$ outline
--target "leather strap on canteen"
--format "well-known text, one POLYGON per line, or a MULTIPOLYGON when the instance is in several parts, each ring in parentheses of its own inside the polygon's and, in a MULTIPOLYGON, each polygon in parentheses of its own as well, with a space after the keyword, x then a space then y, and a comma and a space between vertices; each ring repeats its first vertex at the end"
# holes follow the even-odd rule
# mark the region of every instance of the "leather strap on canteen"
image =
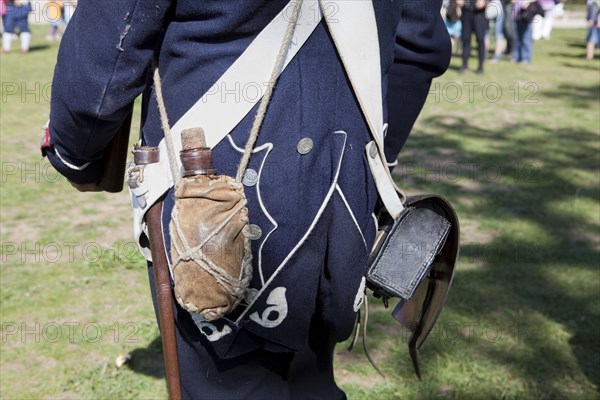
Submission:
POLYGON ((137 165, 145 165, 149 164, 158 163, 160 159, 160 153, 158 147, 144 146, 135 146, 133 151, 134 159, 134 163, 137 165))
POLYGON ((153 266, 158 309, 160 330, 162 341, 168 391, 170 400, 178 400, 182 399, 176 339, 171 284, 169 269, 164 245, 161 216, 162 214, 162 201, 159 201, 150 207, 146 215, 146 220, 153 262, 153 266))

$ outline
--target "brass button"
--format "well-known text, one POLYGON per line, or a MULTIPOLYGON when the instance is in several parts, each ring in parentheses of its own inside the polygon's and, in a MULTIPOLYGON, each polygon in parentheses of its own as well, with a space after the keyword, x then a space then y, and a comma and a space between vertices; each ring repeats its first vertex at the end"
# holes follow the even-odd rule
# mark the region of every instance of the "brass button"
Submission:
POLYGON ((304 138, 299 141, 297 148, 298 153, 302 154, 303 155, 309 153, 312 149, 314 145, 312 139, 308 138, 304 138))
POLYGON ((251 169, 247 169, 243 177, 242 182, 245 186, 251 187, 256 185, 258 181, 258 174, 255 170, 251 169))
POLYGON ((249 236, 251 240, 257 240, 261 238, 262 236, 262 230, 259 226, 254 224, 250 224, 249 227, 249 236))

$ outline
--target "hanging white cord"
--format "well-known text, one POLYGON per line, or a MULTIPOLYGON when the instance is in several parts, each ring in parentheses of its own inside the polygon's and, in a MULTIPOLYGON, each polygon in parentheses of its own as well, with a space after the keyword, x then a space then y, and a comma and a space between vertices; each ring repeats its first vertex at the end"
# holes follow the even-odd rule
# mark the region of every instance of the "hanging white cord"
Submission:
POLYGON ((297 0, 294 6, 293 13, 287 27, 285 35, 278 53, 275 65, 270 77, 268 86, 262 99, 254 121, 250 135, 246 144, 244 154, 239 165, 236 177, 236 182, 241 182, 243 176, 245 172, 253 149, 257 139, 278 77, 281 71, 299 17, 302 4, 302 0, 297 0))
POLYGON ((170 126, 162 92, 162 84, 158 68, 154 68, 154 83, 155 95, 157 100, 161 123, 161 125, 164 135, 167 147, 169 161, 170 167, 174 182, 174 186, 176 187, 180 177, 173 139, 171 135, 170 126))

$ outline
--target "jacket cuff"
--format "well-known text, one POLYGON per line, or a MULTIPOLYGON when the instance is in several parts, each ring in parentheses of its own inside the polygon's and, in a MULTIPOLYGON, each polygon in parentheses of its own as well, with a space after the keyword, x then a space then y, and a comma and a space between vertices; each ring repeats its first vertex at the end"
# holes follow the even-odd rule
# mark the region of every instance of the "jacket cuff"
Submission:
POLYGON ((41 148, 42 156, 46 156, 54 168, 62 175, 72 182, 79 184, 84 184, 95 183, 99 181, 102 175, 102 168, 101 161, 82 161, 68 156, 66 151, 56 144, 51 143, 51 132, 49 126, 45 126, 41 142, 41 148))

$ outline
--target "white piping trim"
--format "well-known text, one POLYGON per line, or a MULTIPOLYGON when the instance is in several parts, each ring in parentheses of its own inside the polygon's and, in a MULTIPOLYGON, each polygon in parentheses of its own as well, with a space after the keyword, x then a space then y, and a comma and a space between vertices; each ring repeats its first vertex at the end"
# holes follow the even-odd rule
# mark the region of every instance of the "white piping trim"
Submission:
MULTIPOLYGON (((241 153, 244 153, 245 149, 244 148, 240 148, 233 140, 233 139, 229 133, 226 137, 230 143, 233 148, 237 151, 241 153)), ((272 143, 269 142, 253 149, 252 153, 257 153, 268 147, 273 147, 272 143)))
POLYGON ((57 148, 54 148, 55 153, 62 163, 69 168, 75 170, 79 171, 83 170, 88 167, 91 163, 92 162, 87 162, 81 166, 75 166, 75 165, 68 162, 61 156, 57 148))
MULTIPOLYGON (((269 142, 261 146, 254 149, 253 154, 266 149, 268 149, 262 161, 258 174, 257 182, 256 186, 257 196, 261 209, 273 226, 273 227, 265 236, 258 250, 258 266, 261 285, 264 286, 265 282, 262 267, 262 253, 263 247, 270 235, 278 228, 278 224, 276 221, 267 210, 261 195, 260 185, 262 174, 266 160, 273 148, 273 144, 269 142)), ((241 153, 244 153, 244 150, 235 144, 231 135, 226 135, 232 147, 241 153)))
POLYGON ((364 236, 362 231, 350 206, 345 196, 344 195, 342 190, 338 183, 337 185, 336 183, 336 190, 340 196, 346 207, 357 229, 361 236, 363 242, 367 251, 369 250, 364 236))
POLYGON ((330 200, 335 190, 340 172, 342 160, 345 153, 345 148, 347 137, 347 133, 343 131, 336 131, 335 134, 344 133, 344 142, 342 148, 342 153, 339 158, 335 175, 329 190, 323 202, 310 226, 304 235, 292 250, 288 254, 268 280, 259 291, 252 301, 240 315, 236 321, 238 324, 241 320, 252 307, 253 305, 283 268, 303 244, 311 233, 319 220, 330 200))
POLYGON ((267 210, 264 204, 260 188, 260 184, 263 168, 267 158, 273 147, 271 145, 262 161, 260 169, 258 174, 257 187, 257 195, 261 209, 266 216, 273 225, 273 228, 266 234, 264 239, 261 244, 259 249, 258 260, 258 266, 260 275, 261 283, 264 287, 265 283, 262 268, 262 253, 263 247, 266 242, 272 233, 278 228, 278 224, 275 220, 267 210))
POLYGON ((374 214, 376 213, 372 213, 371 215, 373 220, 374 220, 375 228, 375 232, 377 233, 379 229, 379 223, 376 215, 374 214))

